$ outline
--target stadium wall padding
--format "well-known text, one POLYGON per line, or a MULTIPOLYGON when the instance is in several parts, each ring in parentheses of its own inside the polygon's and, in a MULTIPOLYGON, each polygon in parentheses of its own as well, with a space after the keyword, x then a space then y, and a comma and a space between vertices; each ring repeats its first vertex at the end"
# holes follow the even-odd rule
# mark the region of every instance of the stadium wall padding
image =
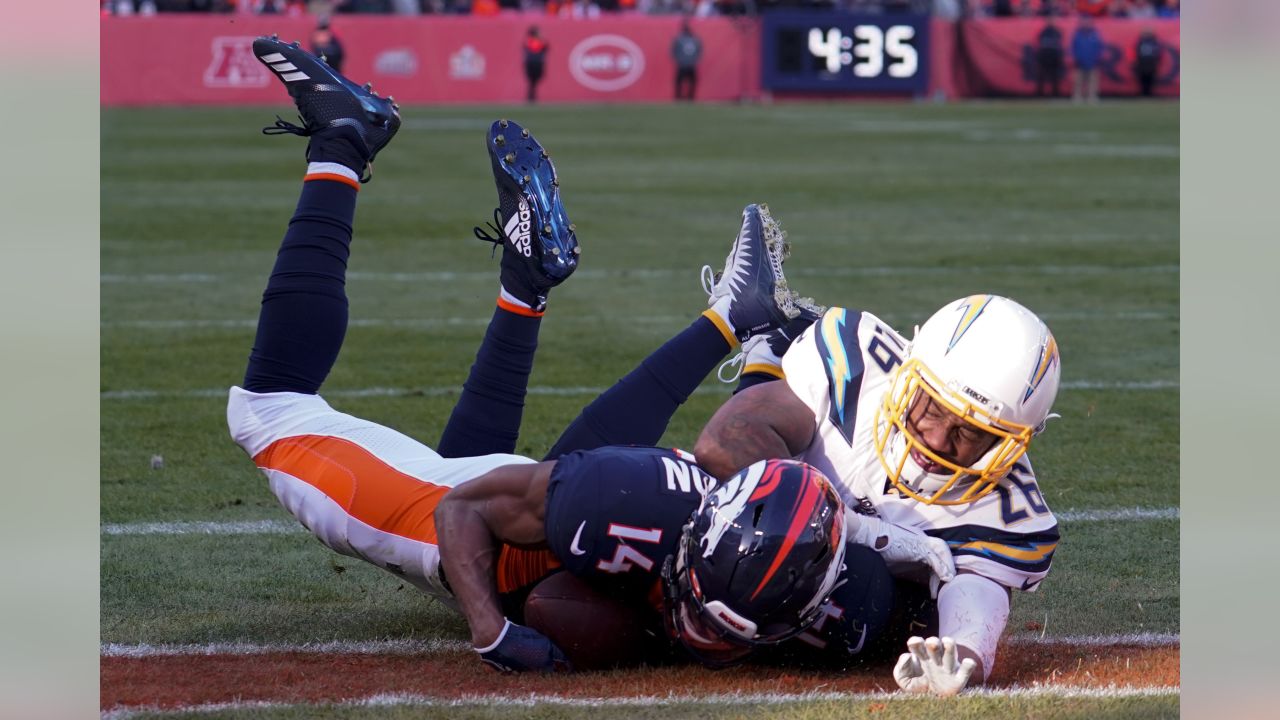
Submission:
MULTIPOLYGON (((406 103, 520 103, 525 97, 521 41, 529 25, 536 24, 551 47, 538 99, 549 102, 659 102, 672 100, 675 70, 668 49, 681 21, 676 16, 626 16, 581 20, 511 15, 487 18, 455 17, 339 16, 333 24, 347 51, 344 73, 406 103)), ((251 44, 256 35, 278 33, 283 39, 307 42, 314 21, 306 17, 189 14, 101 18, 101 102, 103 106, 277 104, 281 99, 279 85, 252 55, 251 44)), ((1043 19, 978 19, 955 23, 934 19, 931 32, 930 91, 947 97, 1031 95, 1034 91, 1034 47, 1043 19)), ((755 19, 708 18, 691 21, 704 46, 698 89, 699 100, 733 101, 760 97, 760 25, 755 19)), ((1132 67, 1134 46, 1142 29, 1153 28, 1166 49, 1157 90, 1160 95, 1180 95, 1179 20, 1097 22, 1106 47, 1100 83, 1103 94, 1138 94, 1132 67)), ((1068 45, 1074 21, 1059 21, 1068 45)), ((1069 70, 1063 84, 1069 91, 1069 70)))
MULTIPOLYGON (((343 73, 361 82, 372 81, 377 91, 405 103, 523 102, 525 95, 521 42, 528 27, 535 23, 550 46, 545 75, 538 91, 539 100, 554 102, 610 102, 665 101, 673 98, 675 68, 668 49, 680 23, 679 17, 623 17, 580 20, 511 15, 488 18, 454 17, 338 16, 332 24, 347 54, 343 73)), ((307 17, 164 15, 151 17, 103 18, 101 42, 101 102, 105 106, 276 103, 282 98, 279 84, 251 54, 253 37, 277 32, 282 39, 307 42, 314 23, 307 17)), ((691 22, 704 44, 698 89, 698 99, 725 101, 753 97, 759 93, 759 26, 755 21, 708 17, 691 22)))

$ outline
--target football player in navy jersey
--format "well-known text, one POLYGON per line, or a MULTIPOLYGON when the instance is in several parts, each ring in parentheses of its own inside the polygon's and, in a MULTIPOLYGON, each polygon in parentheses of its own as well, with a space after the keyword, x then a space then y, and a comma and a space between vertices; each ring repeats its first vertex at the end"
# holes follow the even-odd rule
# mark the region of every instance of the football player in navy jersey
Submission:
POLYGON ((707 311, 585 410, 542 462, 512 454, 547 294, 577 268, 578 240, 559 197, 557 176, 547 154, 526 129, 505 120, 494 123, 485 139, 500 199, 492 235, 477 229, 478 236, 503 246, 497 307, 453 413, 435 450, 386 426, 336 411, 318 394, 341 349, 347 324, 345 280, 357 194, 371 175, 373 158, 392 140, 400 125, 398 105, 348 80, 299 46, 264 37, 254 41, 254 54, 288 87, 304 125, 279 121, 269 130, 308 137, 302 192, 263 295, 257 331, 242 385, 230 390, 227 414, 231 436, 262 470, 279 502, 327 547, 377 565, 461 609, 483 660, 506 671, 566 669, 565 656, 544 636, 510 621, 503 603, 559 568, 622 594, 656 598, 674 639, 708 665, 732 662, 757 645, 781 642, 816 622, 839 576, 847 543, 844 505, 826 477, 803 463, 777 459, 754 463, 709 490, 710 479, 687 454, 648 447, 606 447, 618 443, 652 443, 660 437, 673 411, 735 344, 799 317, 805 303, 786 287, 780 268, 787 249, 764 207, 749 206, 707 311))

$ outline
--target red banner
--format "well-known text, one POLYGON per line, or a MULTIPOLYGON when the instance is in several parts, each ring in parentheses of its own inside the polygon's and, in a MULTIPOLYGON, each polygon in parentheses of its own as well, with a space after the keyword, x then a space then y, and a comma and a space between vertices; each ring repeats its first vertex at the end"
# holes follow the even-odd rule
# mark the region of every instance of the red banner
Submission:
MULTIPOLYGON (((969 94, 990 95, 1031 95, 1035 92, 1037 36, 1045 25, 1045 19, 970 19, 956 24, 958 34, 956 60, 964 76, 961 80, 969 94)), ((1180 21, 1176 19, 1147 21, 1115 19, 1094 21, 1104 46, 1099 68, 1100 92, 1105 95, 1139 95, 1139 86, 1134 70, 1135 48, 1142 30, 1151 29, 1161 44, 1162 50, 1155 88, 1156 95, 1180 96, 1180 21)), ((1063 36, 1065 66, 1062 89, 1070 95, 1073 66, 1069 45, 1077 22, 1073 19, 1061 18, 1054 20, 1063 36)))
MULTIPOLYGON (((535 22, 550 47, 545 74, 538 90, 538 99, 553 102, 665 101, 673 98, 675 70, 669 48, 681 22, 678 17, 637 17, 576 20, 514 14, 488 18, 458 17, 336 17, 333 28, 345 47, 344 74, 361 82, 372 81, 379 93, 407 103, 522 102, 526 96, 520 44, 528 27, 535 22)), ((240 15, 163 15, 152 17, 103 17, 101 31, 101 101, 103 105, 155 105, 279 103, 282 89, 251 52, 254 36, 274 33, 306 43, 314 25, 312 19, 240 15)), ((704 43, 696 97, 708 100, 734 100, 759 95, 759 24, 726 18, 693 19, 691 27, 704 43)))

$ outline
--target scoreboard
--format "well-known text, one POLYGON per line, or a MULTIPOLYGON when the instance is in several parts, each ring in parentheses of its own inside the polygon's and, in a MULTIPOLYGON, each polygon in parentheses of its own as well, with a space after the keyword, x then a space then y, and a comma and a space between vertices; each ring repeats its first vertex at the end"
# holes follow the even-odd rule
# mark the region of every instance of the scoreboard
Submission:
POLYGON ((762 32, 762 84, 767 91, 782 91, 855 93, 860 92, 924 94, 928 88, 929 18, 924 15, 868 15, 837 12, 774 12, 763 15, 762 32))

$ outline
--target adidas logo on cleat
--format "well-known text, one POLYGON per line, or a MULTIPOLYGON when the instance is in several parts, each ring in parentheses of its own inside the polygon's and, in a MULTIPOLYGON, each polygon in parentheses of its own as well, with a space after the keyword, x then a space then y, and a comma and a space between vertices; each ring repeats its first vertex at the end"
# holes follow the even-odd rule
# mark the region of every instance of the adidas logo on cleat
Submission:
POLYGON ((525 257, 531 257, 532 252, 531 245, 531 212, 527 202, 522 197, 519 201, 518 210, 508 221, 504 230, 506 235, 513 247, 525 257))

